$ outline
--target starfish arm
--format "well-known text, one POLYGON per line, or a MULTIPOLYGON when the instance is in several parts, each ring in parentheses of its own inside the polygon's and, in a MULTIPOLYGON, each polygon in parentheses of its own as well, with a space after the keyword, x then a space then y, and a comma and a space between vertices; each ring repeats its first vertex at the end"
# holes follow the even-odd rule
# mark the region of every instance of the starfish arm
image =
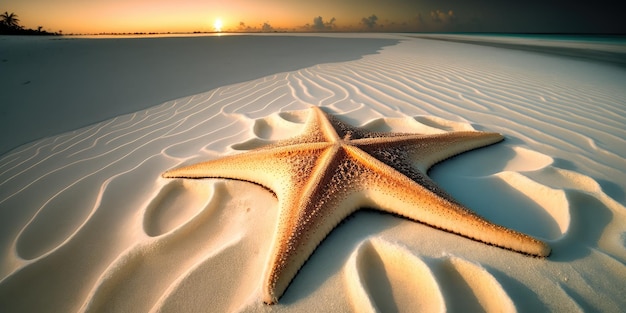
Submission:
POLYGON ((269 258, 268 266, 265 271, 263 282, 263 301, 268 304, 276 303, 304 264, 323 240, 340 222, 359 208, 358 195, 347 188, 336 183, 337 177, 345 174, 338 170, 334 171, 329 169, 341 169, 340 163, 345 159, 345 154, 339 147, 333 147, 321 155, 316 167, 313 171, 309 181, 300 194, 294 194, 291 198, 281 199, 279 203, 279 219, 269 258))
POLYGON ((318 107, 311 107, 311 114, 315 120, 316 128, 318 128, 320 133, 323 134, 324 140, 328 141, 335 142, 339 140, 339 136, 335 128, 329 119, 329 116, 318 107))
POLYGON ((255 183, 272 190, 279 197, 289 197, 288 193, 292 192, 305 183, 310 171, 314 167, 317 157, 328 145, 323 143, 317 144, 306 144, 268 149, 259 149, 210 161, 195 164, 170 170, 163 173, 162 178, 190 178, 194 179, 209 178, 219 178, 239 180, 255 183))
POLYGON ((366 183, 369 193, 370 204, 373 208, 403 216, 415 221, 419 222, 484 243, 526 254, 543 257, 549 256, 551 250, 547 244, 530 236, 490 222, 463 206, 438 195, 401 174, 391 167, 381 162, 360 150, 354 148, 349 151, 364 164, 368 167, 366 183))
POLYGON ((488 132, 468 131, 466 132, 453 132, 442 134, 429 136, 423 140, 421 144, 410 146, 409 157, 413 160, 415 165, 424 173, 432 166, 437 163, 461 153, 494 144, 504 140, 504 137, 498 133, 488 132))
POLYGON ((296 137, 278 141, 258 149, 270 149, 301 144, 327 142, 334 142, 339 139, 338 135, 333 126, 329 121, 327 116, 319 107, 312 107, 303 128, 302 134, 296 137))
POLYGON ((418 135, 410 134, 379 138, 366 138, 352 141, 355 145, 370 153, 375 153, 376 150, 388 149, 403 149, 415 167, 423 173, 426 173, 431 166, 446 159, 465 152, 493 144, 502 141, 504 138, 500 133, 472 131, 462 131, 431 135, 418 135))
POLYGON ((272 190, 278 198, 278 219, 263 279, 263 301, 269 304, 277 303, 297 273, 321 242, 341 221, 361 207, 366 207, 397 214, 422 223, 492 245, 535 256, 549 256, 550 248, 546 243, 524 234, 490 222, 460 204, 428 178, 426 171, 434 164, 457 154, 501 141, 503 136, 495 133, 475 132, 455 132, 436 135, 425 135, 394 133, 377 133, 347 124, 314 106, 306 121, 303 133, 296 137, 240 154, 171 170, 161 174, 166 178, 225 178, 253 182, 272 190))

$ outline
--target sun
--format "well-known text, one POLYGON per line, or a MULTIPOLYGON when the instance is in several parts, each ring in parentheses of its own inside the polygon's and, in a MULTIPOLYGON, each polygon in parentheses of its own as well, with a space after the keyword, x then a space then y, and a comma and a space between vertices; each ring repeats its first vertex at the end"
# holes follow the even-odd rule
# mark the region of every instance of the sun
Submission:
POLYGON ((221 19, 219 18, 217 18, 214 23, 214 30, 217 32, 221 32, 223 24, 221 19))

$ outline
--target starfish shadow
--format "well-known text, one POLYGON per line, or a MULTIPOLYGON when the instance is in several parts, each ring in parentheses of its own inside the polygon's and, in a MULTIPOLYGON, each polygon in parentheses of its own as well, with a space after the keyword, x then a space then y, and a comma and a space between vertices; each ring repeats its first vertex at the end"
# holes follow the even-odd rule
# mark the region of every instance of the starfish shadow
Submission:
POLYGON ((563 235, 561 230, 555 218, 549 214, 548 210, 519 190, 507 184, 499 174, 507 171, 507 166, 518 154, 508 142, 508 137, 505 144, 491 146, 468 152, 433 166, 429 172, 429 176, 456 199, 480 215, 493 222, 526 233, 539 237, 549 239, 556 239, 563 235))
MULTIPOLYGON (((575 190, 569 190, 566 192, 570 205, 571 223, 568 231, 562 239, 551 243, 553 247, 553 253, 550 257, 550 261, 568 263, 578 259, 584 258, 592 253, 592 249, 597 248, 600 241, 607 226, 613 218, 613 215, 608 207, 604 203, 593 196, 581 191, 575 190)), ((602 252, 611 254, 607 251, 602 252)))
POLYGON ((626 201, 626 194, 623 188, 622 188, 616 183, 612 181, 601 179, 594 178, 600 185, 601 186, 603 191, 609 196, 615 200, 621 203, 625 203, 626 201))
POLYGON ((391 214, 383 213, 371 210, 361 210, 353 214, 337 226, 319 246, 300 270, 281 299, 281 303, 287 305, 295 303, 319 289, 328 280, 335 275, 340 272, 354 250, 364 239, 379 234, 400 224, 402 219, 391 214))
MULTIPOLYGON (((553 187, 550 182, 548 176, 562 168, 577 174, 577 167, 569 161, 561 159, 553 159, 553 163, 537 169, 530 169, 526 172, 523 168, 515 171, 520 175, 531 175, 536 185, 551 188, 563 196, 561 200, 548 203, 561 206, 565 210, 562 214, 568 221, 564 225, 560 225, 557 217, 548 213, 552 208, 537 202, 524 193, 493 175, 507 171, 507 165, 515 159, 517 152, 513 149, 518 146, 514 137, 510 141, 508 137, 505 144, 491 146, 465 153, 459 157, 455 157, 432 167, 428 175, 458 200, 487 219, 501 225, 548 240, 554 251, 548 260, 558 262, 568 262, 586 257, 595 249, 607 254, 624 264, 624 247, 615 246, 605 247, 600 245, 606 230, 613 218, 613 214, 607 204, 598 193, 605 192, 607 183, 603 184, 588 176, 584 185, 571 181, 565 176, 558 178, 553 187), (599 187, 594 187, 597 182, 599 187)), ((525 186, 531 191, 539 187, 525 186)), ((542 190, 536 189, 537 194, 542 190)))
MULTIPOLYGON (((601 187, 604 192, 609 196, 615 200, 622 203, 626 200, 626 192, 615 182, 603 179, 592 177, 601 187)), ((555 158, 553 165, 556 167, 573 171, 578 171, 579 169, 575 164, 570 161, 563 159, 559 158, 555 158)))
POLYGON ((489 271, 494 278, 498 281, 516 305, 518 310, 521 312, 545 312, 549 310, 540 299, 539 295, 524 284, 516 279, 492 266, 485 264, 481 264, 485 269, 489 271))

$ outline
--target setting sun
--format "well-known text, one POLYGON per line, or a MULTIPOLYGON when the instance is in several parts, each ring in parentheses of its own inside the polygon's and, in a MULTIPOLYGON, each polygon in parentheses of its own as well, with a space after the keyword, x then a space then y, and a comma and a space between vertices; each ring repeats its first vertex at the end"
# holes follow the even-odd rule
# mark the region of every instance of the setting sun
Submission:
POLYGON ((221 19, 219 18, 215 20, 214 25, 214 30, 217 32, 221 32, 223 24, 221 19))

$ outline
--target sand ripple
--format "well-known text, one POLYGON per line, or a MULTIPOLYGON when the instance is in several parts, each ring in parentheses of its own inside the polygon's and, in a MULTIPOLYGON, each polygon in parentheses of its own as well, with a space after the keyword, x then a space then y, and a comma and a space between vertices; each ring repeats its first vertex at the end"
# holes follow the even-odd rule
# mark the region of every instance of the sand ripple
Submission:
MULTIPOLYGON (((212 200, 214 192, 211 185, 199 183, 195 181, 171 181, 166 184, 150 202, 146 209, 144 217, 144 231, 150 236, 159 236, 176 228, 196 215, 209 205, 208 201, 212 200)), ((222 189, 217 192, 224 192, 222 189)))
POLYGON ((625 155, 626 96, 621 85, 623 73, 594 64, 522 53, 511 59, 507 51, 473 46, 459 53, 458 44, 411 39, 357 61, 321 65, 220 88, 24 145, 0 157, 0 311, 204 311, 208 306, 218 311, 266 311, 259 299, 260 281, 275 220, 276 199, 263 188, 245 183, 219 180, 175 181, 160 179, 160 174, 167 169, 245 150, 299 133, 309 105, 323 105, 350 123, 381 131, 410 131, 431 133, 472 129, 498 131, 506 135, 505 143, 468 153, 435 166, 429 174, 456 198, 488 219, 547 240, 553 248, 553 256, 544 260, 525 257, 394 217, 365 213, 339 226, 322 244, 285 295, 285 303, 271 309, 277 311, 344 310, 434 310, 577 311, 617 311, 626 306, 622 285, 626 278, 625 155))
POLYGON ((442 294, 434 275, 426 264, 408 250, 399 246, 381 240, 373 239, 364 242, 356 248, 346 266, 347 284, 355 311, 362 312, 387 312, 398 311, 415 312, 419 311, 434 312, 440 312, 446 309, 442 294), (397 307, 398 302, 403 304, 402 308, 397 307))

